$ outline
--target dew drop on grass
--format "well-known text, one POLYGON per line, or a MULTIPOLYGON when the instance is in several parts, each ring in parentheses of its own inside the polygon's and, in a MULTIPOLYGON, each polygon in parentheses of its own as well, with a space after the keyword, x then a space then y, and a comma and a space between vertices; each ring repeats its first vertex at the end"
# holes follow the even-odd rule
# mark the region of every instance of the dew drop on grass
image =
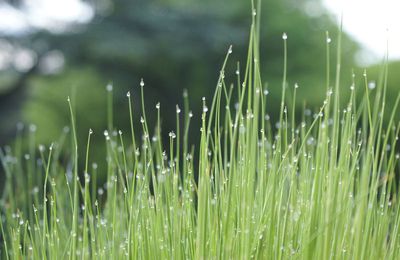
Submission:
POLYGON ((29 126, 29 131, 33 133, 34 131, 35 133, 37 129, 36 125, 32 124, 29 126))
POLYGON ((180 114, 181 110, 177 104, 176 106, 176 113, 179 114, 180 114))
POLYGON ((282 35, 282 39, 285 40, 287 40, 288 37, 286 33, 283 33, 282 35))
POLYGON ((131 94, 130 95, 130 91, 128 91, 126 95, 128 98, 129 98, 131 94))
POLYGON ((374 81, 370 81, 368 84, 368 88, 372 90, 376 88, 376 82, 374 81))
POLYGON ((174 132, 172 131, 169 133, 169 137, 173 139, 177 137, 176 136, 174 132))
POLYGON ((240 124, 239 131, 241 133, 245 133, 245 129, 246 130, 244 125, 242 124, 240 124))
POLYGON ((113 90, 113 86, 110 82, 108 85, 107 83, 106 89, 109 93, 110 92, 113 90))
POLYGON ((328 37, 327 36, 326 41, 328 44, 332 42, 330 41, 332 41, 330 37, 328 37))
POLYGON ((241 74, 240 73, 239 69, 238 71, 237 69, 235 73, 237 74, 235 75, 237 75, 241 74))
POLYGON ((232 46, 231 44, 228 50, 228 54, 231 54, 232 52, 232 46))
POLYGON ((299 87, 298 83, 295 83, 294 88, 296 89, 300 88, 299 87))
POLYGON ((140 86, 143 87, 145 84, 143 78, 142 78, 140 82, 140 86))

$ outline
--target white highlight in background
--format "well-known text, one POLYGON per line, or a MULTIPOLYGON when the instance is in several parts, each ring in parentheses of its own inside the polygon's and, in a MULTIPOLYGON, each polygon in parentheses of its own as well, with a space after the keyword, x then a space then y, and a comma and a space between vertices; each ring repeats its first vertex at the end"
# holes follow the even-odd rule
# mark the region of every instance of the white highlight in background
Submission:
POLYGON ((341 14, 343 11, 343 30, 349 34, 366 49, 357 55, 357 60, 362 64, 369 64, 375 62, 379 62, 385 55, 387 47, 387 40, 389 43, 389 57, 391 60, 400 59, 400 0, 324 0, 324 5, 334 14, 340 19, 341 14))

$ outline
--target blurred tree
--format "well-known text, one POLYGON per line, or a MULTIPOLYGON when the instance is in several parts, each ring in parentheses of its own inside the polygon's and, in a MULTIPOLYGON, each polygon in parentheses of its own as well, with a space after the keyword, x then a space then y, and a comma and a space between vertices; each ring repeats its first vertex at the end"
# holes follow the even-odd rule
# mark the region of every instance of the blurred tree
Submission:
MULTIPOLYGON (((139 93, 139 80, 143 77, 146 83, 145 92, 150 122, 155 122, 151 116, 155 111, 153 104, 161 101, 164 134, 175 128, 175 104, 180 104, 182 89, 188 89, 192 108, 197 118, 201 113, 201 96, 211 97, 219 74, 219 69, 229 45, 233 44, 234 52, 226 73, 228 82, 233 80, 237 60, 245 61, 251 13, 251 1, 206 0, 202 1, 184 0, 113 0, 90 1, 96 14, 90 23, 72 28, 61 33, 52 33, 44 30, 7 38, 35 52, 37 58, 33 66, 35 73, 21 73, 13 83, 15 91, 24 85, 28 97, 22 108, 23 121, 35 123, 38 127, 38 141, 48 143, 57 138, 57 134, 63 126, 69 124, 69 119, 66 96, 72 94, 77 113, 79 137, 83 142, 90 127, 100 134, 106 127, 105 85, 111 80, 114 85, 115 129, 128 130, 129 124, 125 94, 129 89, 133 93, 136 122, 140 118, 139 93)), ((289 87, 298 82, 301 88, 297 105, 302 107, 305 97, 311 107, 319 106, 326 93, 325 78, 325 31, 329 30, 332 35, 332 76, 335 68, 335 41, 338 29, 336 24, 323 8, 319 1, 305 0, 284 0, 280 1, 263 1, 261 16, 261 50, 263 74, 271 94, 269 99, 272 117, 279 106, 283 61, 282 32, 288 32, 288 79, 289 87)), ((343 77, 350 79, 353 55, 358 46, 344 34, 343 41, 343 77)), ((95 139, 99 144, 103 137, 98 133, 95 139)), ((200 125, 193 123, 194 134, 200 125)), ((102 149, 96 149, 95 153, 103 153, 102 149)), ((21 1, 10 1, 17 5, 21 1)))

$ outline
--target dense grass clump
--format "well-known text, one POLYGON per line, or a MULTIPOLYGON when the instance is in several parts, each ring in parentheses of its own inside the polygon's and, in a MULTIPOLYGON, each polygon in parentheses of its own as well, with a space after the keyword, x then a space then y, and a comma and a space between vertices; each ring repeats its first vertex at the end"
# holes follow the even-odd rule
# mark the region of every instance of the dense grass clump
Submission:
POLYGON ((109 126, 104 135, 107 146, 107 183, 97 186, 97 168, 90 158, 92 130, 89 131, 86 145, 77 142, 74 110, 68 98, 72 125, 49 148, 35 144, 35 129, 30 129, 27 138, 17 138, 15 145, 1 150, 0 156, 6 175, 6 182, 1 202, 1 259, 89 259, 117 259, 121 258, 142 259, 285 259, 290 258, 311 259, 393 259, 400 254, 400 210, 394 178, 399 162, 396 147, 400 126, 393 120, 398 102, 388 110, 385 104, 387 69, 384 64, 382 78, 372 91, 368 85, 367 73, 363 74, 364 82, 350 86, 350 98, 346 107, 340 108, 340 91, 344 89, 340 82, 340 33, 338 39, 336 80, 332 83, 330 79, 330 39, 327 34, 327 71, 326 98, 321 107, 313 112, 307 110, 302 118, 295 118, 294 107, 298 85, 290 86, 286 83, 287 35, 283 34, 284 60, 281 107, 278 122, 272 128, 267 112, 269 91, 263 86, 260 74, 258 33, 259 21, 254 10, 250 36, 248 56, 245 68, 232 73, 224 71, 233 48, 229 49, 221 70, 213 100, 203 100, 203 114, 192 118, 186 92, 182 109, 176 106, 176 130, 169 132, 169 140, 162 140, 160 104, 153 110, 146 108, 143 99, 145 84, 140 82, 142 105, 141 111, 133 111, 131 94, 127 93, 127 105, 131 123, 131 134, 117 131, 112 122, 112 88, 108 86, 109 126), (157 112, 158 123, 154 126, 147 125, 146 114, 157 112), (194 146, 188 145, 188 136, 200 134, 200 142, 194 146), (202 120, 202 129, 190 129, 190 120, 202 120), (78 146, 87 146, 87 154, 78 156, 78 146), (234 75, 236 84, 227 85, 228 75, 234 75), (133 127, 134 120, 140 120, 143 126, 140 130, 133 127), (391 116, 389 123, 384 125, 383 118, 388 112, 391 116), (21 151, 23 141, 31 149, 26 153, 21 151), (140 143, 134 138, 139 132, 142 137, 140 143))

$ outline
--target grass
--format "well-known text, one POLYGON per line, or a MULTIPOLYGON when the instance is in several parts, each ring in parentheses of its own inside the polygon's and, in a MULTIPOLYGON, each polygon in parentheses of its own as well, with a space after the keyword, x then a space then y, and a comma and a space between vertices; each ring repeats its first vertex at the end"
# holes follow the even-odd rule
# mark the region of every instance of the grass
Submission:
POLYGON ((37 146, 33 126, 25 139, 20 128, 14 145, 0 150, 0 158, 7 176, 1 203, 1 259, 117 259, 121 258, 160 259, 291 259, 395 259, 400 253, 400 210, 394 177, 399 165, 399 155, 395 151, 400 127, 394 120, 399 98, 393 107, 388 108, 385 103, 387 75, 387 60, 382 67, 382 76, 375 89, 370 90, 367 73, 363 74, 363 82, 357 83, 354 75, 347 107, 340 108, 340 91, 345 91, 340 82, 340 32, 338 38, 336 78, 332 83, 330 78, 331 39, 327 33, 327 64, 326 101, 313 113, 306 112, 302 118, 295 118, 294 105, 299 85, 288 86, 286 76, 288 35, 283 35, 284 61, 282 85, 282 100, 278 123, 273 127, 268 119, 268 90, 263 87, 260 71, 258 34, 260 19, 255 10, 250 31, 248 57, 244 68, 238 67, 236 73, 224 71, 233 48, 229 48, 221 69, 213 100, 203 100, 203 114, 192 117, 185 91, 182 108, 176 106, 176 130, 169 132, 169 140, 162 140, 161 105, 157 104, 155 110, 144 105, 145 81, 140 82, 141 111, 133 111, 131 93, 127 93, 127 112, 130 116, 131 133, 123 133, 114 126, 112 111, 112 86, 107 87, 109 125, 104 134, 107 150, 107 183, 97 186, 97 166, 90 160, 91 137, 94 133, 89 129, 87 144, 78 144, 72 100, 68 99, 71 116, 71 127, 64 130, 59 140, 48 147, 37 146), (158 120, 155 126, 147 126, 146 113, 156 112, 158 120), (200 142, 195 146, 188 146, 188 135, 200 135, 200 142), (202 129, 190 129, 190 120, 202 120, 202 129), (87 149, 86 155, 78 154, 78 146, 85 145, 87 149), (143 128, 135 130, 132 123, 139 119, 143 128), (389 114, 391 118, 388 124, 383 123, 384 114, 389 114), (21 143, 28 143, 28 152, 23 151, 21 143), (140 142, 134 138, 139 132, 142 137, 140 142))

